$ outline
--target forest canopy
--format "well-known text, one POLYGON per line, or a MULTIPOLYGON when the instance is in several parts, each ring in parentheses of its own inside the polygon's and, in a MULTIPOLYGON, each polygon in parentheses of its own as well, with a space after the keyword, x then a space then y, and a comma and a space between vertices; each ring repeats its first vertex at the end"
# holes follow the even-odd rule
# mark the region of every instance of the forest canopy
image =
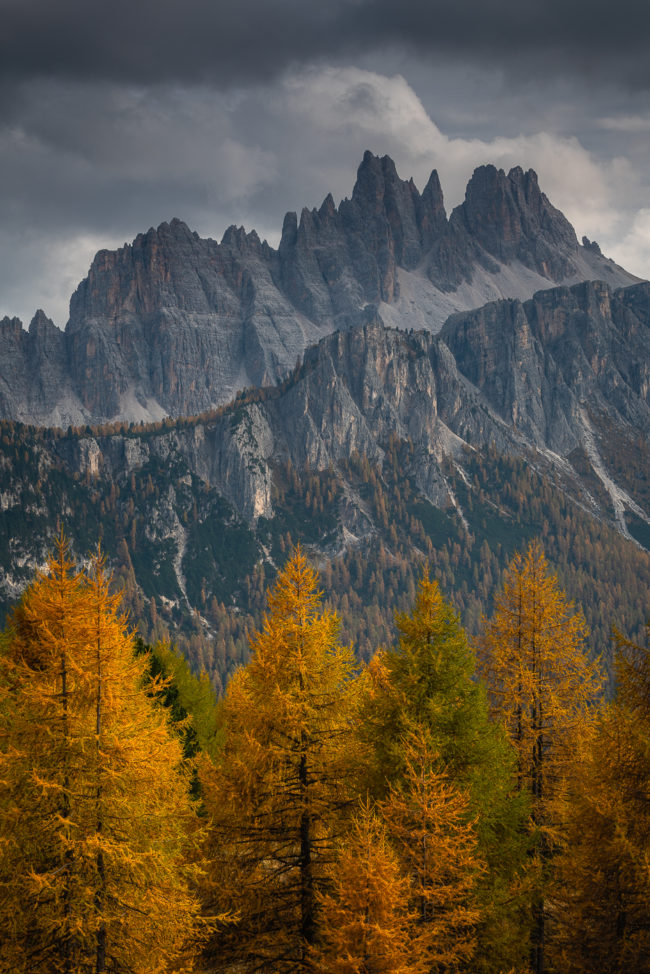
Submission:
POLYGON ((79 570, 61 537, 45 571, 36 577, 10 615, 0 648, 0 972, 79 974, 200 971, 209 974, 305 972, 309 974, 510 974, 645 974, 650 968, 650 790, 649 654, 647 646, 617 634, 617 694, 609 704, 602 695, 602 672, 586 651, 585 617, 567 600, 538 540, 514 555, 477 641, 469 639, 436 577, 422 572, 409 609, 396 612, 396 638, 363 661, 342 641, 340 624, 303 549, 293 549, 270 590, 261 625, 250 638, 250 661, 238 668, 218 701, 206 675, 198 678, 169 646, 147 646, 129 630, 100 553, 79 570))

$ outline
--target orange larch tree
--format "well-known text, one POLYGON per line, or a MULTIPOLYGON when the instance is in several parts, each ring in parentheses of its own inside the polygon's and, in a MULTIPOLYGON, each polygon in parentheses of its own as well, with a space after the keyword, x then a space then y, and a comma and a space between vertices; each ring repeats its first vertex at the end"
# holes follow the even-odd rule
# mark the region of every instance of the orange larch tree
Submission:
POLYGON ((425 958, 414 951, 413 930, 416 914, 412 905, 413 895, 411 879, 403 870, 400 858, 390 842, 385 825, 367 800, 362 803, 354 819, 339 854, 328 869, 326 886, 318 895, 320 914, 320 934, 312 955, 313 970, 318 974, 425 974, 425 958))
POLYGON ((650 965, 650 637, 646 646, 637 645, 619 635, 616 668, 619 683, 615 701, 601 709, 596 721, 576 748, 561 807, 564 830, 561 851, 556 861, 554 925, 551 952, 557 968, 568 974, 649 974, 650 965))
POLYGON ((169 727, 165 712, 148 697, 142 680, 148 661, 134 658, 133 644, 99 556, 90 576, 74 571, 62 537, 47 572, 30 585, 3 635, 0 656, 0 840, 3 849, 0 870, 0 970, 21 973, 99 974, 113 970, 153 974, 187 962, 197 927, 198 903, 189 887, 194 872, 183 859, 195 823, 179 741, 169 727))
POLYGON ((224 749, 214 766, 205 762, 202 775, 203 795, 211 823, 207 855, 211 863, 204 888, 206 897, 216 913, 229 915, 230 921, 220 924, 206 954, 215 970, 227 970, 238 963, 262 971, 284 972, 310 969, 310 953, 318 934, 318 893, 322 888, 342 826, 342 815, 355 795, 348 785, 347 769, 353 741, 350 726, 354 665, 350 651, 338 645, 338 618, 323 609, 316 575, 298 548, 279 577, 268 598, 268 610, 262 630, 251 638, 251 662, 232 677, 223 704, 224 749))
POLYGON ((480 854, 475 822, 469 818, 469 796, 453 784, 440 768, 438 756, 417 733, 403 740, 405 771, 398 782, 390 787, 388 796, 380 805, 382 815, 401 862, 403 873, 410 880, 413 917, 410 933, 412 958, 418 959, 423 971, 439 970, 449 972, 465 970, 473 957, 477 942, 477 927, 482 915, 476 897, 476 888, 486 868, 480 854))
POLYGON ((588 658, 585 645, 586 627, 583 616, 567 601, 550 569, 540 542, 534 541, 524 555, 516 554, 505 574, 502 589, 495 599, 493 616, 485 623, 480 645, 482 669, 488 685, 493 713, 501 720, 516 751, 518 788, 529 794, 531 811, 530 830, 537 838, 537 855, 531 859, 532 894, 530 946, 531 966, 534 974, 542 974, 545 969, 546 912, 545 887, 558 822, 554 806, 569 769, 572 752, 586 723, 591 719, 593 704, 600 690, 601 676, 599 666, 588 658))

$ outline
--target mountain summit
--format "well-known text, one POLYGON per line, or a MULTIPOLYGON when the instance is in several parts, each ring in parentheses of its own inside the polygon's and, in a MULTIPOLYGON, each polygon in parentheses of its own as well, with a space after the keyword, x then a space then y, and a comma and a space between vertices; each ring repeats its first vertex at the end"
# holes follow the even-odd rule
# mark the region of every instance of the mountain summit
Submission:
POLYGON ((502 298, 528 299, 540 289, 599 278, 615 288, 638 280, 599 253, 597 246, 579 244, 572 226, 541 192, 535 172, 514 168, 508 174, 489 165, 476 169, 468 185, 465 200, 447 217, 438 175, 434 170, 423 192, 399 177, 393 160, 365 152, 351 197, 337 205, 329 194, 319 208, 286 215, 278 250, 242 228, 229 227, 220 243, 200 237, 179 220, 163 223, 117 251, 100 251, 72 297, 67 328, 61 333, 39 310, 26 333, 17 319, 0 320, 0 418, 57 426, 120 420, 145 420, 199 413, 230 400, 243 386, 272 384, 288 374, 307 347, 332 332, 375 321, 397 328, 424 328, 437 333, 450 315, 502 298))

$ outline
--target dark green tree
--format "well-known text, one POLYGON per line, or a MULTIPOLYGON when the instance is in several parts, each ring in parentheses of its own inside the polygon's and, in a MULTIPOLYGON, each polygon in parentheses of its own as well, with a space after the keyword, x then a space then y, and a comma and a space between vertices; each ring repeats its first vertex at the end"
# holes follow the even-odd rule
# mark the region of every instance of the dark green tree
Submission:
POLYGON ((527 816, 526 797, 516 794, 514 776, 515 757, 501 727, 490 719, 485 689, 476 679, 476 658, 455 612, 441 595, 439 585, 425 575, 420 581, 412 613, 395 616, 400 638, 397 648, 377 655, 368 668, 360 732, 365 744, 372 750, 366 785, 379 800, 406 778, 406 742, 418 738, 435 757, 435 768, 467 795, 467 820, 476 820, 477 854, 488 867, 474 887, 475 905, 482 919, 478 924, 475 969, 484 971, 508 969, 521 961, 520 874, 527 846, 524 824, 527 816))

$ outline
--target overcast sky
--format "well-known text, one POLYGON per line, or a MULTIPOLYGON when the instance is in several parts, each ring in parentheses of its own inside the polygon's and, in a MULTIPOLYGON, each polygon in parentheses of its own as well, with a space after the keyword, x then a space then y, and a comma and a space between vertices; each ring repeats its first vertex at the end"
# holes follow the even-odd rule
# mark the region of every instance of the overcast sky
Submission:
POLYGON ((243 224, 277 245, 284 212, 319 205, 330 190, 337 201, 350 194, 364 149, 392 156, 403 179, 412 176, 422 190, 433 167, 439 171, 448 211, 463 198, 465 184, 476 164, 534 167, 546 194, 573 222, 578 233, 599 241, 604 252, 640 276, 650 277, 650 7, 633 0, 325 0, 117 0, 0 0, 0 315, 17 315, 27 324, 38 306, 64 328, 70 296, 99 248, 119 246, 139 233, 176 215, 200 233, 220 239, 229 223, 243 224))

